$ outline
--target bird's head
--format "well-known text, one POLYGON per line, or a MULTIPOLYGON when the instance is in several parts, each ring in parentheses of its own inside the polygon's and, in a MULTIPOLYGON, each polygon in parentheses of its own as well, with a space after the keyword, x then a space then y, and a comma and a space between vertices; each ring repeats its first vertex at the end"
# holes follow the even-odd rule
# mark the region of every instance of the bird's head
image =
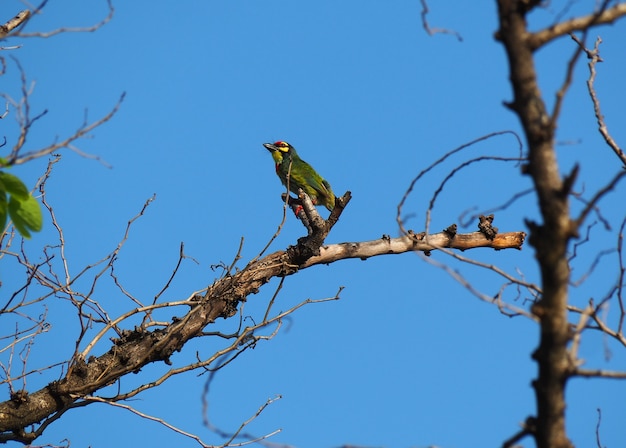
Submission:
POLYGON ((268 143, 264 143, 263 145, 266 149, 270 151, 274 160, 278 164, 282 163, 285 156, 295 154, 295 149, 289 143, 282 141, 278 141, 272 144, 268 143))

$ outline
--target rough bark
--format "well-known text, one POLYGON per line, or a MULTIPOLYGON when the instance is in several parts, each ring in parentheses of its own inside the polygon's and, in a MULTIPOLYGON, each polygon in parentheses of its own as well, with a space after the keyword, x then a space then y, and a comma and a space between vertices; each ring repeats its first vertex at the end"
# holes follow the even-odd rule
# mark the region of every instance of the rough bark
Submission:
POLYGON ((348 258, 367 258, 378 255, 393 254, 418 250, 431 251, 440 247, 466 249, 477 247, 491 247, 496 249, 515 248, 520 249, 525 237, 523 232, 497 234, 497 230, 488 226, 479 232, 457 236, 453 226, 440 234, 427 235, 414 233, 398 238, 383 237, 379 240, 322 246, 326 237, 342 212, 349 198, 349 192, 338 202, 328 221, 320 220, 307 196, 304 204, 313 227, 311 234, 286 250, 273 253, 250 263, 235 274, 220 279, 210 286, 204 296, 195 296, 189 302, 189 312, 181 318, 175 318, 166 327, 151 331, 141 328, 124 332, 121 338, 116 339, 108 352, 100 356, 74 360, 64 378, 49 384, 42 389, 31 394, 24 392, 14 394, 11 399, 0 404, 0 442, 11 440, 29 443, 39 437, 47 425, 71 408, 81 405, 81 399, 117 381, 126 374, 139 372, 146 365, 156 362, 170 363, 169 359, 172 354, 182 349, 186 342, 202 335, 205 327, 219 318, 229 318, 236 314, 238 306, 272 278, 290 275, 308 267, 348 258), (37 425, 43 421, 35 430, 26 430, 32 425, 37 425))
POLYGON ((554 145, 555 124, 550 118, 538 87, 533 58, 533 47, 530 42, 530 34, 527 29, 526 14, 535 4, 531 2, 518 0, 498 0, 500 28, 497 35, 506 49, 514 98, 509 107, 518 115, 524 130, 528 146, 528 164, 526 168, 534 183, 543 223, 528 222, 530 230, 529 242, 535 249, 535 255, 540 267, 543 294, 532 310, 540 320, 540 345, 533 355, 538 364, 538 375, 533 384, 536 396, 537 412, 535 423, 530 429, 539 448, 568 448, 573 447, 566 434, 565 419, 565 386, 571 368, 567 352, 570 336, 567 315, 569 268, 566 251, 569 239, 573 236, 568 199, 572 182, 562 179, 559 172, 554 145))

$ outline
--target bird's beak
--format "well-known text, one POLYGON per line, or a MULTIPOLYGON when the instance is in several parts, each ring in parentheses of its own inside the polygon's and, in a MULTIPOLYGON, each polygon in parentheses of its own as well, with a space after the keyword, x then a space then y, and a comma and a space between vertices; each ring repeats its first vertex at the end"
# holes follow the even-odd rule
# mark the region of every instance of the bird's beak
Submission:
POLYGON ((264 143, 263 145, 266 149, 270 151, 270 152, 277 151, 278 149, 275 145, 268 143, 264 143))

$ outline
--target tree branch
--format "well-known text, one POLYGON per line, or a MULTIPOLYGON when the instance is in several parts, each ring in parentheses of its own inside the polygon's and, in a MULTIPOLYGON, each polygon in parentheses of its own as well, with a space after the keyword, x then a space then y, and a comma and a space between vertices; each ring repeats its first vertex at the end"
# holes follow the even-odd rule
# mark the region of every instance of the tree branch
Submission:
MULTIPOLYGON (((114 8, 111 0, 106 0, 108 8, 108 15, 101 21, 89 27, 64 27, 45 32, 39 32, 25 33, 19 32, 14 34, 14 36, 25 37, 34 37, 47 38, 61 33, 76 32, 94 32, 109 22, 113 18, 114 12, 114 8)), ((35 14, 39 12, 47 2, 46 0, 35 10, 35 14)))
POLYGON ((536 47, 529 43, 530 35, 527 28, 526 14, 536 3, 529 4, 526 0, 498 0, 499 28, 497 36, 506 50, 514 100, 506 105, 516 113, 522 125, 528 144, 528 165, 526 171, 532 178, 537 196, 543 224, 527 221, 530 231, 529 243, 535 248, 535 255, 540 268, 543 294, 531 309, 540 321, 540 343, 533 356, 538 365, 538 377, 533 383, 537 405, 536 427, 532 433, 538 448, 572 448, 565 429, 565 384, 571 369, 567 348, 571 335, 567 318, 568 292, 570 269, 567 257, 567 244, 575 234, 571 224, 568 199, 575 174, 562 180, 556 158, 554 143, 555 123, 549 116, 539 88, 532 52, 536 47))
POLYGON ((349 242, 329 245, 321 247, 319 255, 313 256, 300 266, 304 268, 319 264, 326 264, 345 259, 358 258, 365 260, 371 257, 390 254, 397 254, 414 251, 428 252, 443 248, 463 250, 485 247, 498 250, 505 249, 521 249, 526 236, 525 232, 498 233, 493 240, 488 239, 483 233, 479 232, 451 235, 447 232, 425 235, 409 231, 408 235, 395 238, 384 236, 379 239, 365 242, 349 242))
POLYGON ((527 39, 527 44, 532 51, 534 51, 551 41, 559 37, 578 31, 586 30, 593 26, 603 25, 612 23, 626 14, 626 3, 619 3, 612 7, 607 9, 601 8, 599 12, 590 14, 583 17, 579 17, 555 24, 547 28, 528 35, 527 39))
MULTIPOLYGON (((315 265, 350 258, 367 258, 379 255, 394 254, 418 250, 429 251, 444 247, 462 249, 489 247, 496 249, 520 248, 523 243, 525 234, 520 232, 497 234, 492 240, 480 232, 461 235, 452 234, 448 231, 433 235, 411 234, 398 238, 383 237, 379 240, 361 243, 346 243, 324 246, 324 239, 341 214, 350 197, 348 192, 344 197, 339 198, 329 220, 319 222, 315 216, 317 212, 315 208, 308 210, 306 195, 301 195, 314 228, 312 234, 299 240, 297 245, 268 255, 247 265, 244 269, 215 281, 202 297, 197 295, 185 301, 174 303, 191 308, 182 318, 174 318, 163 327, 149 332, 142 327, 122 332, 108 352, 98 357, 91 356, 85 359, 93 344, 89 345, 80 356, 76 356, 65 377, 31 394, 25 391, 19 396, 0 404, 0 441, 16 440, 32 441, 42 433, 37 430, 27 432, 26 428, 36 424, 46 425, 49 420, 75 406, 77 401, 108 385, 112 384, 128 373, 137 372, 150 363, 159 362, 170 363, 169 358, 190 340, 204 335, 204 328, 219 318, 228 318, 235 315, 240 304, 274 277, 284 277, 315 265)), ((125 315, 108 323, 103 331, 116 325, 124 319, 125 315)), ((150 307, 155 308, 162 305, 155 304, 150 307)))
POLYGON ((23 23, 29 18, 30 14, 30 10, 24 10, 19 12, 16 16, 8 21, 3 25, 0 26, 0 39, 4 38, 14 29, 19 26, 23 23))
POLYGON ((602 40, 598 35, 593 50, 590 50, 585 47, 584 42, 577 38, 575 35, 571 34, 571 37, 586 54, 589 60, 588 65, 590 75, 587 81, 587 85, 590 97, 592 101, 597 122, 599 132, 605 141, 621 161, 623 166, 626 167, 626 155, 610 134, 600 107, 600 102, 595 90, 594 85, 596 74, 596 64, 603 61, 599 53, 599 46, 602 40))

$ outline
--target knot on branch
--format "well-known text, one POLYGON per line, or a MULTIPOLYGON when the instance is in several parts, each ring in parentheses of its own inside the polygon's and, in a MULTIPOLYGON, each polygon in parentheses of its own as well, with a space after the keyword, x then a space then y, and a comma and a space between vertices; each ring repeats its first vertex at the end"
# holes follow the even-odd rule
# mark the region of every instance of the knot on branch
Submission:
POLYGON ((327 235, 339 219, 343 211, 351 199, 351 192, 347 191, 342 197, 335 198, 335 205, 328 219, 324 220, 319 214, 315 206, 308 195, 301 189, 299 189, 299 199, 290 198, 290 204, 296 201, 300 204, 296 210, 299 217, 307 229, 308 233, 306 237, 299 238, 296 246, 291 246, 287 251, 291 264, 300 265, 313 256, 319 255, 321 246, 322 246, 327 235), (300 214, 305 215, 300 218, 300 214))
POLYGON ((491 226, 495 215, 491 214, 486 216, 482 215, 479 216, 479 222, 478 226, 479 230, 486 238, 490 240, 494 240, 498 232, 498 228, 491 226))
POLYGON ((457 228, 457 224, 453 224, 451 225, 445 229, 444 228, 444 233, 448 235, 451 240, 456 236, 458 227, 457 228))
POLYGON ((138 327, 136 326, 134 330, 130 330, 124 329, 119 332, 119 338, 113 337, 110 338, 111 342, 115 345, 119 346, 130 342, 138 340, 142 338, 145 331, 142 327, 138 327))
POLYGON ((411 229, 410 228, 407 232, 407 235, 412 239, 419 242, 423 241, 426 235, 426 232, 422 232, 416 233, 411 229))
POLYGON ((10 396, 10 400, 16 404, 18 406, 27 402, 28 400, 28 392, 25 390, 18 390, 20 391, 15 391, 11 392, 10 396))

